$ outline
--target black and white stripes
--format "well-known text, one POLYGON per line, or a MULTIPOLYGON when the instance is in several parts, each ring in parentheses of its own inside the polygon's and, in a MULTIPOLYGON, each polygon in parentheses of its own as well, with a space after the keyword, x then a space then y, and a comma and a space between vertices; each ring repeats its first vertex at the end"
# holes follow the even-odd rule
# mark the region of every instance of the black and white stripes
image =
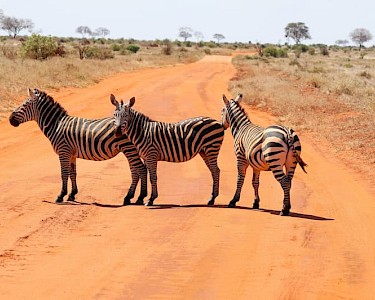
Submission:
POLYGON ((235 100, 229 100, 223 95, 224 106, 222 110, 222 122, 225 129, 230 126, 234 139, 234 147, 237 159, 238 178, 237 179, 237 188, 234 196, 228 205, 233 208, 239 200, 247 169, 249 165, 253 168, 253 174, 252 183, 255 194, 253 208, 259 208, 259 204, 260 200, 258 191, 260 171, 272 171, 274 176, 283 188, 284 194, 284 201, 281 215, 288 215, 291 207, 290 202, 290 192, 292 179, 298 163, 303 170, 306 165, 303 161, 300 155, 301 151, 301 145, 298 137, 292 129, 283 126, 275 125, 264 128, 253 124, 240 104, 243 95, 239 95, 235 100))
POLYGON ((176 123, 165 123, 152 120, 143 114, 132 109, 135 102, 135 97, 131 98, 129 103, 118 102, 112 94, 111 101, 116 107, 114 114, 117 134, 126 133, 138 150, 140 157, 144 159, 147 168, 150 174, 150 179, 152 187, 152 194, 147 204, 151 206, 158 195, 157 186, 157 161, 178 162, 184 162, 190 160, 199 153, 205 162, 211 173, 213 181, 213 185, 212 194, 208 204, 213 206, 215 199, 219 193, 219 180, 220 172, 217 162, 218 154, 224 138, 224 130, 222 125, 219 121, 206 117, 201 117, 189 119, 176 123))
POLYGON ((138 181, 141 179, 141 191, 137 203, 143 203, 143 199, 147 194, 147 172, 145 167, 141 160, 135 147, 126 136, 116 137, 114 133, 113 118, 95 119, 86 119, 77 117, 69 116, 65 109, 50 96, 43 92, 36 89, 32 91, 28 89, 29 97, 10 116, 10 123, 15 126, 28 121, 35 120, 44 134, 50 141, 60 160, 62 181, 62 189, 56 200, 57 203, 62 202, 64 197, 67 193, 67 183, 69 176, 72 183, 72 190, 69 196, 68 200, 73 201, 78 191, 76 181, 76 158, 98 161, 106 160, 116 156, 119 152, 123 152, 127 158, 129 163, 132 176, 132 182, 127 195, 124 199, 124 204, 129 204, 134 195, 138 181))

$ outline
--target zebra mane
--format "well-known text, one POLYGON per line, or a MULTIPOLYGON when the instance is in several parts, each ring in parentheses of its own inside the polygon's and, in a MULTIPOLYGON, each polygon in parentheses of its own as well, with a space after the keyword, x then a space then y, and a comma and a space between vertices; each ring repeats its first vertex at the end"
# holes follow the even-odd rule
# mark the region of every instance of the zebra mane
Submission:
POLYGON ((244 107, 241 106, 238 102, 234 101, 233 101, 237 107, 238 107, 240 111, 247 119, 248 120, 251 122, 250 118, 244 107))
POLYGON ((145 121, 148 122, 153 122, 154 120, 150 118, 150 117, 139 111, 132 108, 130 108, 130 110, 134 117, 135 117, 139 119, 140 118, 145 121))
POLYGON ((53 99, 54 98, 43 91, 42 91, 35 89, 34 88, 34 92, 38 99, 39 100, 46 102, 53 105, 53 109, 54 108, 67 115, 68 113, 64 107, 59 103, 53 99))

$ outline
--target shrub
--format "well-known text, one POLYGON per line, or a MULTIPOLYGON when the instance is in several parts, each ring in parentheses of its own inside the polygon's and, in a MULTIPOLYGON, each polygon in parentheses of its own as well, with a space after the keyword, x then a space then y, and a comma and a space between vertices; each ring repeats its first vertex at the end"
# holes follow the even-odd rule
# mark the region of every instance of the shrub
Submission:
POLYGON ((32 34, 32 36, 28 38, 26 42, 21 46, 21 56, 36 59, 47 59, 48 57, 56 55, 57 46, 55 42, 52 37, 43 36, 36 34, 32 34))
POLYGON ((101 59, 101 60, 114 58, 114 54, 113 54, 112 50, 106 47, 100 47, 95 46, 87 48, 86 57, 92 59, 101 59))
POLYGON ((322 46, 321 45, 320 50, 321 55, 325 56, 329 56, 329 51, 327 47, 328 46, 322 46))
POLYGON ((271 56, 276 58, 283 57, 287 57, 288 55, 286 49, 278 48, 271 46, 267 46, 264 50, 263 52, 266 57, 267 57, 271 56))
POLYGON ((314 47, 310 47, 308 51, 309 54, 311 55, 315 55, 315 48, 314 47))
POLYGON ((117 44, 113 44, 111 45, 112 51, 120 51, 122 47, 121 45, 117 44))
POLYGON ((162 53, 165 55, 171 55, 172 53, 172 45, 169 41, 169 43, 166 43, 165 46, 162 47, 162 53))
POLYGON ((130 46, 129 44, 126 48, 127 50, 133 53, 135 53, 139 51, 140 47, 136 45, 132 44, 130 46))
POLYGON ((4 57, 5 57, 12 60, 16 58, 17 56, 17 47, 12 45, 4 44, 2 45, 1 46, 1 51, 4 57))

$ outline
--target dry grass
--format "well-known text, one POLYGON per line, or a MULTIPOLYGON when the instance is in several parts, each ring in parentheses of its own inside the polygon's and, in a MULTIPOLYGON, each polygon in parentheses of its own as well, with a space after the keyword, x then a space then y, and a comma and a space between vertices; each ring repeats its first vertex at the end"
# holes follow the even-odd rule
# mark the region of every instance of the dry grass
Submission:
POLYGON ((270 112, 277 117, 278 122, 292 127, 301 133, 308 132, 314 135, 317 141, 321 140, 329 144, 329 148, 349 164, 370 177, 375 183, 375 132, 375 61, 372 57, 373 53, 366 54, 365 59, 361 59, 358 52, 347 52, 330 52, 330 56, 313 55, 305 54, 298 59, 292 56, 283 59, 267 58, 261 58, 245 56, 235 58, 234 63, 238 70, 238 74, 231 82, 232 95, 238 92, 243 93, 248 103, 258 109, 270 112))
POLYGON ((198 50, 194 48, 185 49, 179 48, 174 49, 171 55, 163 55, 161 47, 142 47, 140 51, 135 54, 121 55, 116 53, 115 58, 106 60, 88 59, 80 60, 77 54, 70 54, 66 57, 53 57, 44 61, 17 58, 9 59, 0 54, 0 119, 5 118, 14 107, 17 101, 24 98, 27 87, 31 88, 38 87, 42 89, 55 90, 66 87, 83 87, 97 82, 110 75, 121 72, 143 68, 171 65, 196 61, 204 55, 202 50, 198 50))

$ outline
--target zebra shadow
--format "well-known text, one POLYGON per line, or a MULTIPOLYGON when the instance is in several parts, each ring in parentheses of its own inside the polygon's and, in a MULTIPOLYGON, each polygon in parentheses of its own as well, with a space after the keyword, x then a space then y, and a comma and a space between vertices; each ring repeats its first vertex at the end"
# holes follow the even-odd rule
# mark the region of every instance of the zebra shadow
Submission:
POLYGON ((69 206, 78 206, 82 205, 95 206, 106 208, 118 208, 125 207, 121 204, 117 204, 119 205, 113 204, 106 204, 95 202, 91 203, 74 200, 75 201, 66 201, 59 203, 52 201, 43 200, 42 202, 56 205, 69 206))
MULTIPOLYGON (((169 209, 192 208, 202 208, 217 209, 240 210, 247 210, 257 212, 267 213, 279 216, 280 212, 279 210, 262 209, 262 208, 258 209, 254 209, 250 207, 241 206, 237 206, 229 209, 227 205, 218 205, 210 206, 203 204, 190 204, 186 205, 170 204, 156 204, 148 209, 169 209)), ((315 215, 299 213, 295 212, 290 212, 288 217, 306 219, 318 221, 332 221, 335 219, 315 215)))

